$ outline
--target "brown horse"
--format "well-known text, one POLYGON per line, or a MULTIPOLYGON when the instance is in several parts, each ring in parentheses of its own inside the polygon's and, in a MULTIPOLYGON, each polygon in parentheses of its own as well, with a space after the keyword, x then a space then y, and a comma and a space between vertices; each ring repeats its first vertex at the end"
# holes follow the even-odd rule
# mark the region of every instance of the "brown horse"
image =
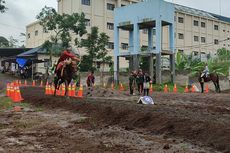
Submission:
POLYGON ((55 77, 54 82, 55 88, 54 95, 56 95, 56 91, 57 89, 59 90, 61 84, 64 83, 65 85, 65 96, 67 96, 68 91, 68 87, 71 81, 72 80, 76 70, 75 64, 71 63, 72 64, 67 65, 63 68, 63 72, 62 73, 62 69, 59 69, 56 74, 57 74, 56 79, 55 77))
POLYGON ((202 72, 201 74, 200 72, 198 80, 200 83, 201 87, 201 91, 203 94, 204 90, 204 82, 207 82, 212 81, 214 83, 215 87, 215 91, 220 93, 220 91, 219 78, 218 74, 214 73, 210 73, 208 77, 205 76, 205 74, 202 78, 201 76, 202 72))

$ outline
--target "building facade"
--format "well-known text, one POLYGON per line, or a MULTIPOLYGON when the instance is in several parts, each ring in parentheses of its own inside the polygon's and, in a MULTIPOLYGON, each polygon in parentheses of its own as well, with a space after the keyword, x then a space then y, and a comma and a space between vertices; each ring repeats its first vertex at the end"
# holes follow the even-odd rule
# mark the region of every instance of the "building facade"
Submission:
MULTIPOLYGON (((179 5, 174 4, 175 9, 174 16, 175 27, 174 31, 175 45, 175 50, 182 52, 186 54, 191 54, 195 57, 200 58, 203 60, 206 60, 208 56, 215 56, 217 49, 224 47, 230 50, 230 40, 227 39, 230 38, 230 18, 224 17, 200 10, 179 5)), ((108 48, 110 51, 110 55, 113 56, 114 44, 114 16, 113 12, 114 8, 118 7, 122 7, 136 3, 143 0, 73 0, 57 0, 58 6, 58 13, 65 13, 84 12, 86 16, 87 26, 87 31, 90 31, 91 26, 95 26, 99 27, 100 32, 105 32, 110 37, 110 41, 108 44, 108 48)), ((26 41, 26 47, 30 48, 39 46, 46 40, 50 38, 52 32, 46 31, 40 26, 38 22, 34 22, 26 27, 27 38, 26 41)), ((132 47, 129 43, 129 32, 121 30, 120 35, 120 40, 119 47, 121 50, 128 51, 130 47, 132 47)), ((148 29, 142 29, 140 32, 140 40, 139 38, 140 45, 140 49, 146 49, 148 45, 148 29)), ((168 28, 164 26, 162 34, 162 50, 168 50, 169 43, 168 28)), ((120 67, 128 67, 128 63, 125 58, 120 60, 120 67)), ((85 52, 84 49, 80 49, 80 53, 82 56, 85 52)), ((155 43, 155 39, 153 39, 153 47, 155 43)), ((155 38, 155 33, 153 30, 153 34, 155 38)))

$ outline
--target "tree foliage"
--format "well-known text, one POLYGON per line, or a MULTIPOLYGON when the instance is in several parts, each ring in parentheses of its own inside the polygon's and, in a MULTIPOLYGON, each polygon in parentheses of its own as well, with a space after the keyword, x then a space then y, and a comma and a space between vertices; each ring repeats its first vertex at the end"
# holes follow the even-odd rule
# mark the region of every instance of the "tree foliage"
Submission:
POLYGON ((72 40, 70 32, 74 32, 72 33, 75 34, 76 37, 74 41, 77 46, 79 45, 78 39, 76 38, 81 37, 86 33, 85 17, 84 13, 78 14, 79 13, 74 13, 70 15, 68 14, 58 14, 54 8, 45 6, 42 10, 37 16, 36 18, 39 20, 41 26, 42 24, 44 31, 51 31, 54 33, 51 37, 51 42, 54 42, 52 43, 57 44, 60 39, 62 45, 64 46, 68 46, 71 40, 72 40))
POLYGON ((0 0, 0 13, 4 13, 7 9, 5 5, 5 0, 0 0))
MULTIPOLYGON (((84 47, 86 50, 87 54, 83 59, 81 67, 83 67, 83 65, 83 64, 87 62, 87 63, 89 70, 95 70, 96 68, 94 65, 95 62, 98 62, 104 65, 106 63, 111 63, 112 61, 112 57, 108 55, 109 50, 106 49, 109 39, 109 36, 106 35, 106 33, 99 33, 98 28, 99 27, 92 27, 91 29, 91 33, 88 33, 87 35, 87 39, 82 39, 81 43, 81 47, 84 47)), ((81 69, 83 70, 85 68, 81 69)))
POLYGON ((230 51, 225 48, 220 48, 222 49, 218 49, 217 52, 218 59, 222 61, 226 60, 230 60, 230 51))
POLYGON ((5 47, 9 47, 9 41, 4 37, 0 36, 0 47, 3 47, 1 48, 5 47))

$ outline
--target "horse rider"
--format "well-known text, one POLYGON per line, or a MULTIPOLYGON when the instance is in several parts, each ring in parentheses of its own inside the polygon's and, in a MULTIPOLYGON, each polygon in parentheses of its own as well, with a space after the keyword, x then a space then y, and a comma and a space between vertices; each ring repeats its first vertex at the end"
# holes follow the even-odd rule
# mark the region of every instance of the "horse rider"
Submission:
POLYGON ((206 79, 207 78, 209 74, 209 70, 207 62, 205 65, 205 69, 204 69, 202 74, 201 76, 202 78, 205 74, 206 79))
POLYGON ((79 63, 80 59, 76 57, 76 54, 75 56, 72 52, 71 54, 72 48, 71 46, 68 46, 66 50, 64 50, 57 63, 57 66, 55 70, 55 73, 57 73, 57 71, 61 69, 61 77, 63 74, 63 70, 65 66, 70 64, 74 61, 78 61, 79 63))

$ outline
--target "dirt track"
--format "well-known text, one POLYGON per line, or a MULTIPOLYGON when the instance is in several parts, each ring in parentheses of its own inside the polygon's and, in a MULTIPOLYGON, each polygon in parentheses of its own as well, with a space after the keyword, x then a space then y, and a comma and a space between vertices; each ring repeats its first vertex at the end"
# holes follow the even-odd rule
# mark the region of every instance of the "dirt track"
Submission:
POLYGON ((0 129, 2 133, 0 137, 0 152, 37 152, 105 152, 133 152, 137 153, 142 152, 156 153, 165 152, 226 152, 230 152, 230 105, 229 94, 174 94, 154 93, 153 97, 157 105, 151 106, 147 106, 136 104, 138 97, 127 97, 124 93, 120 94, 107 89, 94 91, 91 95, 84 93, 90 97, 82 99, 72 98, 68 99, 61 97, 45 96, 42 88, 22 88, 22 94, 26 102, 31 103, 33 107, 20 113, 14 113, 7 111, 1 113, 1 124, 0 129), (36 111, 37 108, 42 108, 42 111, 36 111))

